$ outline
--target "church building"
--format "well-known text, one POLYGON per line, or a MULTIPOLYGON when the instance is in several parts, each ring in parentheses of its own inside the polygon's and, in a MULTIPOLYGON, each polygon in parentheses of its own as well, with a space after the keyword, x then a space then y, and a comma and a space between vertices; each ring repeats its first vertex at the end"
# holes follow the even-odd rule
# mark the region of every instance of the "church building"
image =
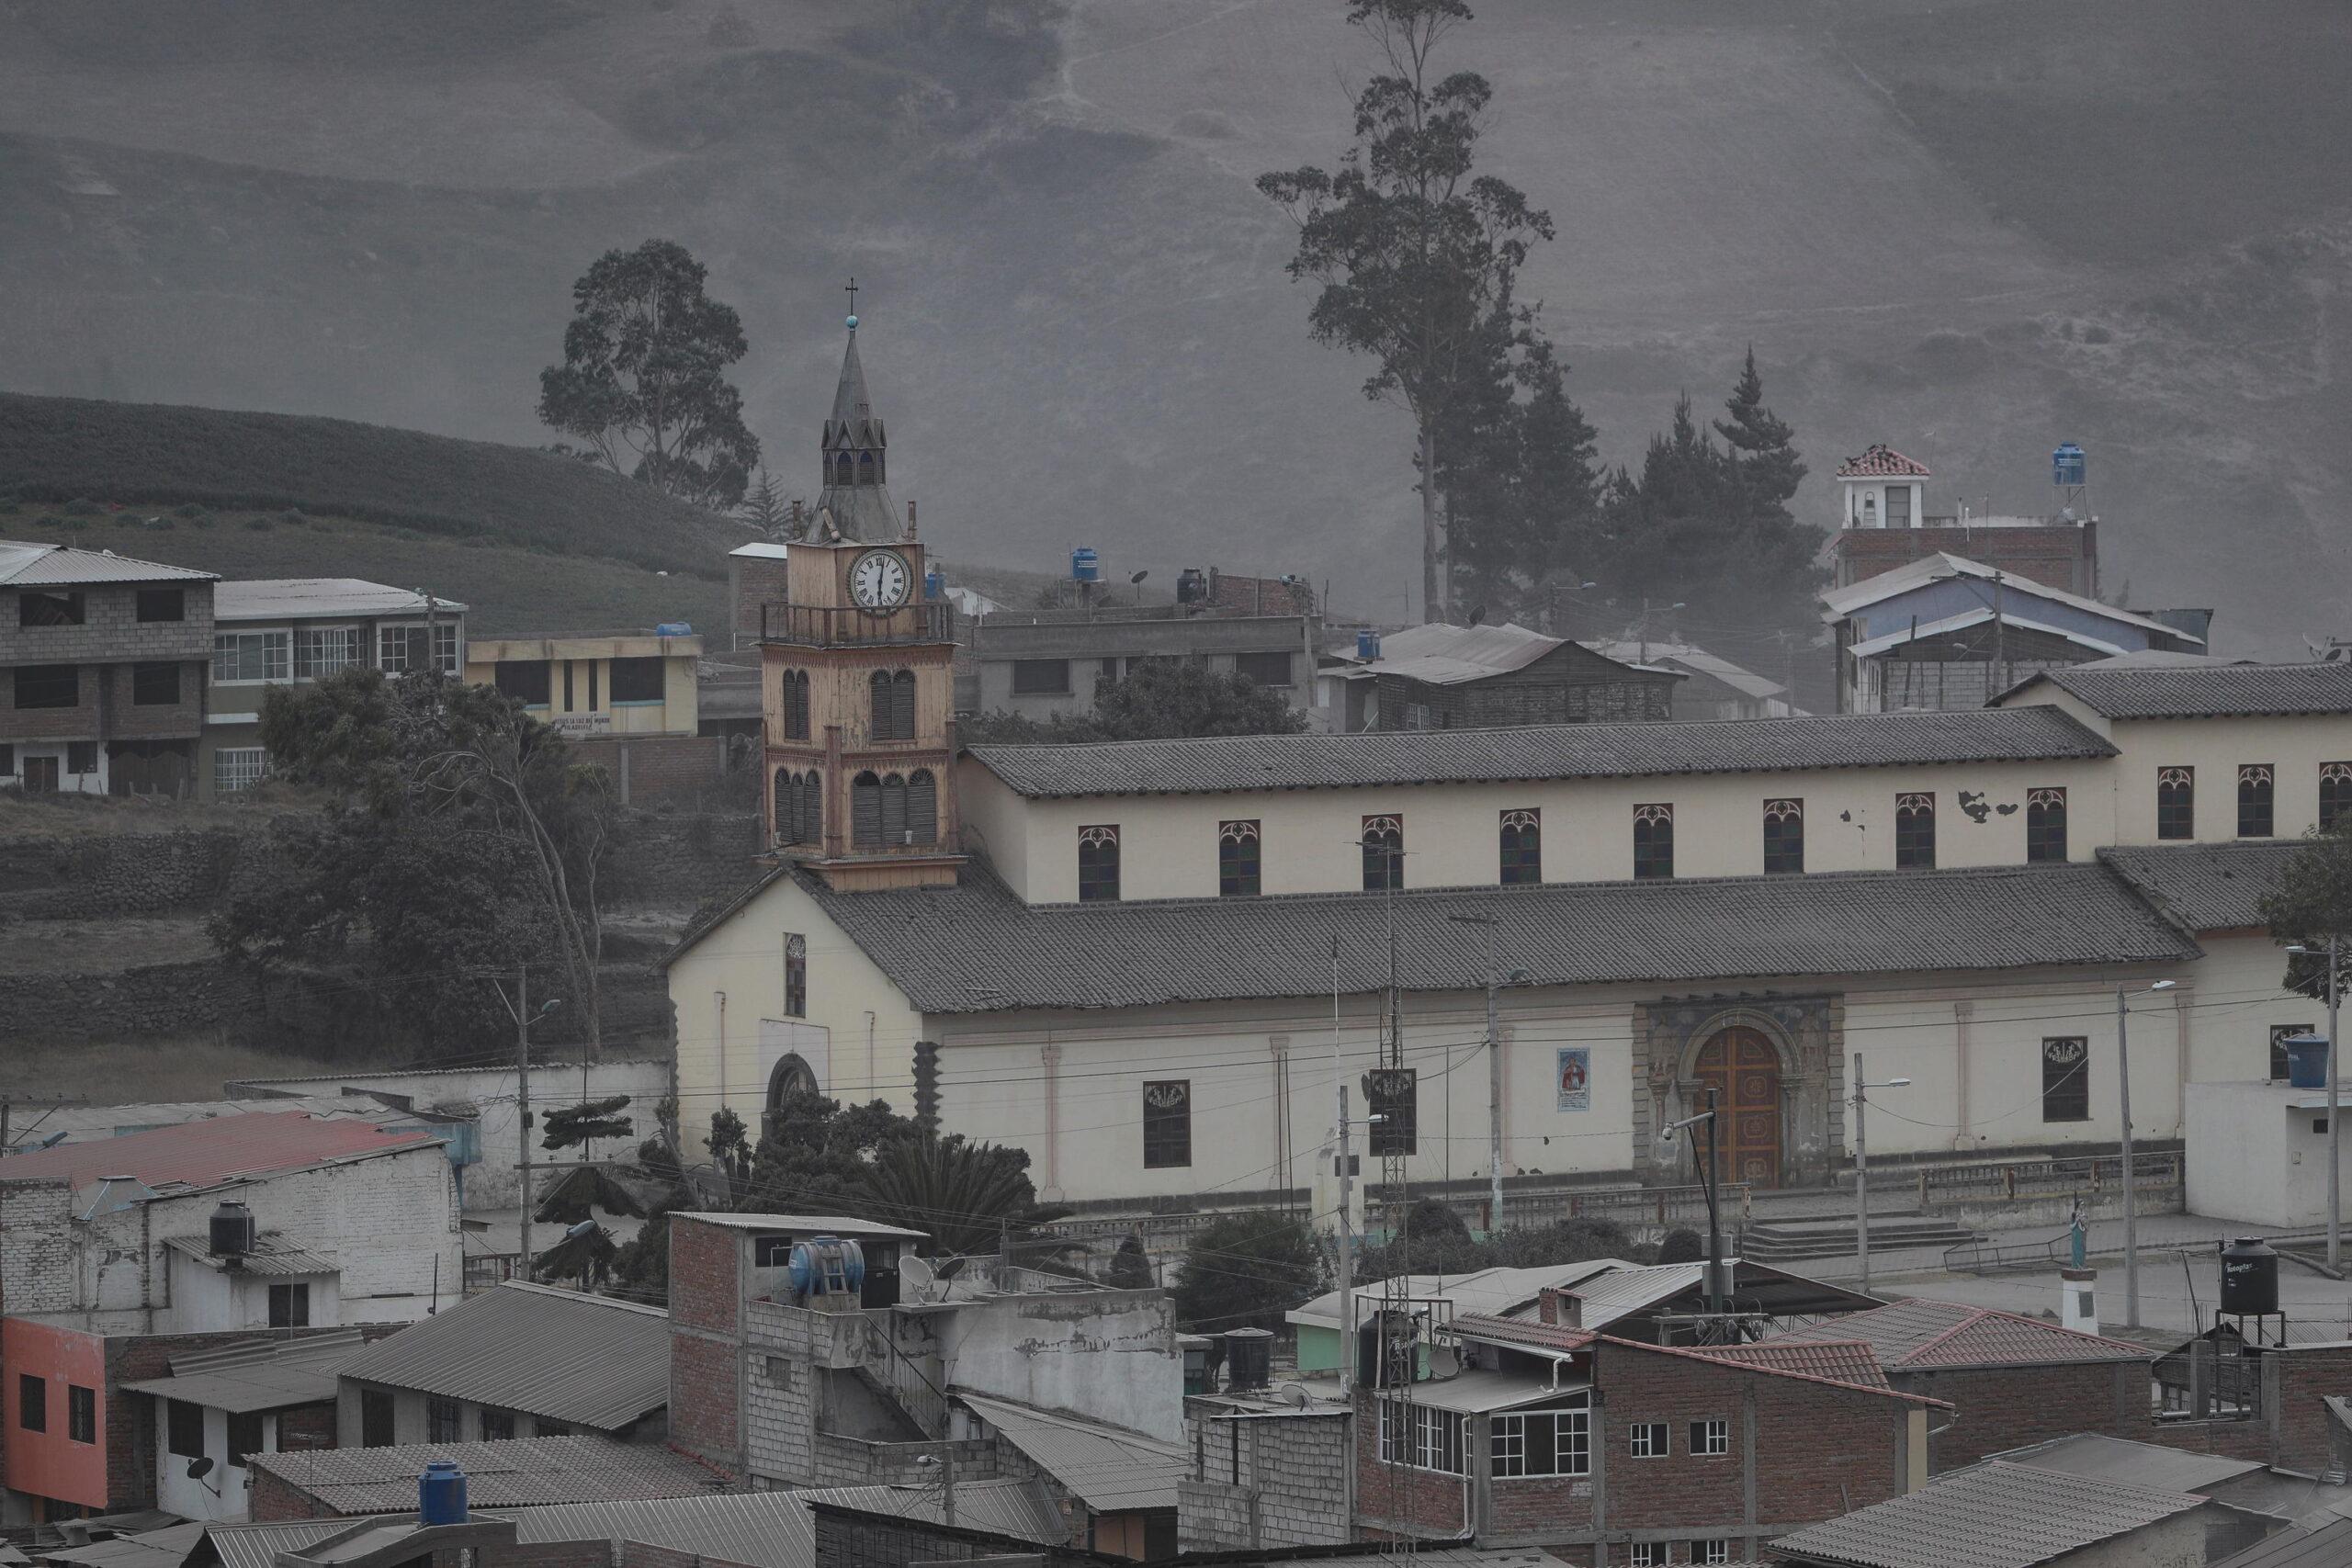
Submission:
POLYGON ((1498 1100, 1506 1176, 1687 1182, 1689 1156, 1658 1131, 1717 1093, 1725 1177, 1759 1187, 1824 1184, 1849 1163, 1851 1071, 1913 1081, 1873 1096, 1872 1155, 1973 1159, 2010 1151, 2097 1151, 2120 1140, 2117 992, 2132 1013, 2130 1098, 2139 1139, 2180 1137, 2188 1083, 2269 1076, 2274 1033, 2312 1022, 2253 907, 2302 832, 2352 811, 2352 667, 2143 663, 2128 659, 2048 671, 1970 711, 956 749, 944 701, 948 630, 922 595, 922 547, 882 489, 884 441, 852 342, 822 451, 829 480, 809 543, 788 546, 790 601, 763 606, 771 871, 687 936, 667 959, 684 1125, 728 1106, 750 1122, 793 1087, 933 1117, 944 1130, 1025 1147, 1041 1193, 1061 1201, 1234 1201, 1311 1187, 1341 1084, 1384 1093, 1362 1153, 1402 1156, 1414 1180, 1482 1181, 1498 1100), (1407 1072, 1374 1076, 1393 975, 1407 1072), (1488 1055, 1488 979, 1498 980, 1499 1042, 1488 1055))

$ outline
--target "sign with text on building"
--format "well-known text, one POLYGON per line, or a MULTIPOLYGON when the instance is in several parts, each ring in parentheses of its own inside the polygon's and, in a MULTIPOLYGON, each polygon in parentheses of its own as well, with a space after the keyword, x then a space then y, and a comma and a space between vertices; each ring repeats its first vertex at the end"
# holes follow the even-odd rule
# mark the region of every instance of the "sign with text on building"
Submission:
POLYGON ((551 716, 547 721, 558 732, 567 737, 592 736, 608 734, 611 728, 611 716, 607 713, 567 713, 551 716))
POLYGON ((1590 1048, 1586 1046, 1560 1048, 1557 1053, 1557 1110, 1564 1111, 1583 1111, 1590 1109, 1590 1048))

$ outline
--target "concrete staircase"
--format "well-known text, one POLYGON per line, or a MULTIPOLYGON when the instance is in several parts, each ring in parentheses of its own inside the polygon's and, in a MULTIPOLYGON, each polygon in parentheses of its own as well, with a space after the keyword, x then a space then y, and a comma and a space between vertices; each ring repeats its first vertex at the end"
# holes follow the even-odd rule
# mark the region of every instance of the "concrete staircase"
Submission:
MULTIPOLYGON (((1770 1263, 1853 1255, 1860 1249, 1857 1219, 1849 1213, 1756 1221, 1747 1225, 1740 1241, 1742 1256, 1759 1262, 1770 1263)), ((1873 1253, 1912 1248, 1946 1247, 1973 1239, 1975 1233, 1947 1219, 1927 1215, 1916 1210, 1883 1212, 1872 1209, 1871 1240, 1873 1253)))

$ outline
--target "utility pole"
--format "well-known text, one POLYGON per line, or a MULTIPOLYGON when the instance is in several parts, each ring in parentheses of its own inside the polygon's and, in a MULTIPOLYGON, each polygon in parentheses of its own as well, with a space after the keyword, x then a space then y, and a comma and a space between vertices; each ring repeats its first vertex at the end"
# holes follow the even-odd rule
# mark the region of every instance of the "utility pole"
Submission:
POLYGON ((1906 1087, 1911 1080, 1903 1077, 1874 1084, 1866 1081, 1861 1053, 1856 1052, 1854 1057, 1852 1106, 1854 1110, 1856 1164, 1856 1181, 1860 1290, 1865 1295, 1871 1292, 1870 1256, 1870 1220, 1867 1180, 1867 1147, 1864 1118, 1868 1089, 1906 1087))
POLYGON ((1491 953, 1492 937, 1490 930, 1490 955, 1486 988, 1486 1042, 1490 1071, 1490 1178, 1488 1235, 1490 1240, 1503 1229, 1504 1211, 1503 1182, 1504 1145, 1503 1129, 1503 1074, 1499 1053, 1498 997, 1499 983, 1491 953))
MULTIPOLYGON (((2127 1326, 2140 1328, 2138 1263, 2136 1246, 2136 1208, 2135 1152, 2131 1110, 2129 1075, 2127 997, 2135 993, 2121 985, 2117 987, 2120 1111, 2121 1119, 2121 1143, 2127 1326)), ((2165 979, 2143 989, 2149 992, 2170 990, 2177 982, 2165 979)), ((2087 1053, 2083 1068, 2087 1071, 2087 1053)))
MULTIPOLYGON (((2325 1057, 2328 1098, 2329 1184, 2326 1260, 2331 1270, 2341 1268, 2341 1141, 2337 1129, 2340 1106, 2338 1046, 2340 935, 2330 935, 2325 952, 2326 967, 2327 1050, 2325 1057)), ((2312 945, 2289 943, 2288 952, 2315 957, 2320 951, 2312 945)), ((5 1120, 0 1120, 0 1133, 5 1133, 5 1120)))
POLYGON ((519 1262, 522 1279, 527 1282, 532 1275, 532 1186, 531 1122, 528 1073, 530 1014, 527 1000, 527 964, 518 964, 515 1012, 517 1030, 517 1116, 520 1164, 518 1168, 520 1201, 519 1262))
POLYGON ((1342 1075, 1337 1089, 1338 1140, 1337 1167, 1340 1199, 1338 1243, 1338 1270, 1340 1318, 1343 1328, 1340 1359, 1340 1386, 1343 1399, 1351 1393, 1357 1336, 1353 1309, 1352 1204, 1353 1199, 1353 1174, 1351 1166, 1348 1089, 1342 1075))

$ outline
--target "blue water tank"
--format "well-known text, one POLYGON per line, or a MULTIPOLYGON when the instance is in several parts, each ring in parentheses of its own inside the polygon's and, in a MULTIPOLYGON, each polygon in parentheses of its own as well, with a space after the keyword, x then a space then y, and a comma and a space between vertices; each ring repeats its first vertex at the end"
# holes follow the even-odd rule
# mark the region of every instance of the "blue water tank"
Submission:
POLYGON ((2278 1042, 2288 1060, 2290 1086, 2298 1089, 2324 1089, 2326 1085, 2328 1042, 2324 1036, 2308 1033, 2285 1036, 2278 1042))
POLYGON ((428 1461, 419 1479, 419 1521, 424 1526, 461 1525, 468 1521, 468 1483, 466 1475, 453 1461, 438 1460, 428 1461))
POLYGON ((2052 467, 2053 485, 2061 487, 2076 487, 2086 484, 2086 460, 2085 451, 2075 444, 2068 442, 2059 446, 2052 453, 2052 467))
POLYGON ((680 637, 695 635, 690 623, 683 622, 659 623, 654 629, 656 636, 663 637, 680 637))
POLYGON ((789 1258, 788 1269, 794 1295, 803 1297, 839 1293, 855 1296, 861 1292, 865 1272, 862 1249, 854 1240, 820 1235, 795 1245, 789 1258))
POLYGON ((924 596, 926 600, 936 601, 944 598, 945 587, 944 574, 938 568, 932 568, 926 571, 924 579, 924 596))
POLYGON ((1090 582, 1100 581, 1100 567, 1097 550, 1091 547, 1076 547, 1071 550, 1071 577, 1074 581, 1090 582))
POLYGON ((1377 660, 1381 655, 1381 638, 1377 631, 1361 630, 1356 635, 1356 651, 1358 659, 1365 660, 1377 660))

